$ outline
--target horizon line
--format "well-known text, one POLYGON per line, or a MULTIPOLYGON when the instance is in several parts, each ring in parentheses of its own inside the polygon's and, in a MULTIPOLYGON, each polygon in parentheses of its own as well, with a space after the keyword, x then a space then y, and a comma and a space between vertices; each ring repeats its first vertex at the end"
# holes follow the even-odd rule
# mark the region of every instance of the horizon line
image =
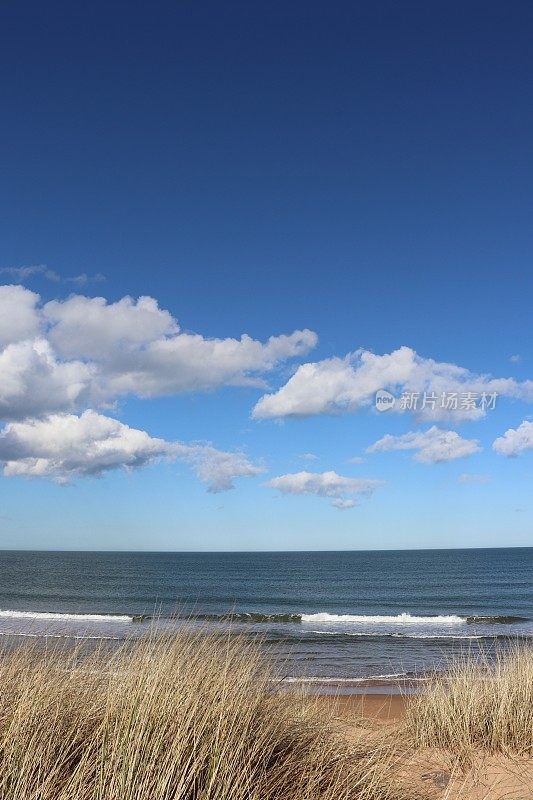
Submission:
POLYGON ((194 554, 198 555, 221 554, 256 554, 307 553, 348 553, 357 552, 361 553, 376 552, 415 552, 484 550, 533 549, 533 544, 526 545, 453 547, 400 548, 386 548, 336 549, 313 549, 309 550, 301 549, 267 550, 146 550, 108 549, 104 550, 94 549, 78 549, 56 548, 39 549, 31 548, 0 548, 0 553, 14 552, 19 553, 72 553, 125 554, 194 554))

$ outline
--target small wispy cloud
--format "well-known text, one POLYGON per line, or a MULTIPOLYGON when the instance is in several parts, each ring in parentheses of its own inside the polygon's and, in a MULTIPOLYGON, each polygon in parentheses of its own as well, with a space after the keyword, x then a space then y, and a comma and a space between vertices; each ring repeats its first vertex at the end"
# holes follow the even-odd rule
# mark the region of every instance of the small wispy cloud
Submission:
POLYGON ((60 282, 62 277, 55 271, 42 264, 37 265, 26 265, 15 267, 8 267, 0 268, 0 274, 6 274, 20 281, 23 281, 36 275, 41 275, 48 280, 55 282, 60 282))
POLYGON ((75 285, 79 287, 84 286, 90 283, 98 283, 106 280, 105 276, 101 273, 96 273, 90 276, 85 272, 72 276, 63 277, 56 271, 43 264, 14 266, 0 268, 0 274, 8 275, 19 282, 23 282, 35 276, 40 276, 50 281, 57 283, 66 283, 75 285))
POLYGON ((300 458, 307 461, 315 461, 319 459, 319 457, 315 454, 311 452, 308 452, 300 454, 300 458))
POLYGON ((520 363, 522 360, 522 356, 519 354, 514 354, 510 356, 509 360, 513 363, 520 363))
POLYGON ((88 274, 84 272, 77 275, 71 277, 67 277, 63 279, 65 283, 70 283, 74 284, 78 286, 83 286, 89 283, 97 283, 102 282, 106 280, 105 276, 101 273, 97 273, 92 275, 88 275, 88 274))
POLYGON ((356 504, 354 500, 339 498, 332 501, 331 505, 341 510, 355 507, 356 504))
POLYGON ((383 481, 365 478, 355 478, 339 475, 333 471, 314 473, 303 471, 297 473, 285 474, 271 479, 264 484, 266 487, 279 490, 281 494, 302 495, 313 495, 324 498, 329 498, 333 506, 339 509, 353 508, 357 503, 358 498, 371 496, 375 489, 383 485, 383 481))
POLYGON ((458 482, 465 484, 485 484, 489 483, 491 479, 488 475, 468 473, 462 473, 458 478, 458 482))
POLYGON ((387 434, 368 448, 366 452, 370 453, 400 450, 410 450, 415 451, 414 459, 422 463, 433 464, 465 457, 477 452, 481 449, 477 440, 464 439, 454 431, 441 430, 435 425, 425 431, 414 431, 398 436, 387 434))
POLYGON ((360 464, 365 463, 365 459, 359 456, 355 456, 348 459, 347 458, 347 463, 352 464, 360 464))

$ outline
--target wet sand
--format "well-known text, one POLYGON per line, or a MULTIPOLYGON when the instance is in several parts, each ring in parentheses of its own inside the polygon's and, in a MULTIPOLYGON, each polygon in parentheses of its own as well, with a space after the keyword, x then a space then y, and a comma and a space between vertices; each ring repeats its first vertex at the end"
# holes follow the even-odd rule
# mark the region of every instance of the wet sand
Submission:
POLYGON ((396 722, 402 718, 409 702, 409 696, 387 693, 367 693, 363 694, 356 694, 333 696, 317 696, 317 701, 324 704, 327 708, 333 710, 335 716, 349 720, 370 720, 382 722, 396 722))

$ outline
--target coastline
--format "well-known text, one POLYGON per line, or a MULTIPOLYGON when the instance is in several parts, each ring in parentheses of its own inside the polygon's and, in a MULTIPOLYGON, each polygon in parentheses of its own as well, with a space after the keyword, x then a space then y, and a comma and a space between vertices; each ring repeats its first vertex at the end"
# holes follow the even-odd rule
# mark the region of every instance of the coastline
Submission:
POLYGON ((431 681, 431 676, 424 675, 419 677, 414 676, 404 677, 399 677, 395 679, 374 677, 362 678, 339 678, 299 677, 285 678, 276 683, 278 688, 289 691, 298 689, 308 694, 334 698, 338 697, 361 696, 408 696, 420 694, 431 681))
POLYGON ((429 551, 265 553, 3 552, 0 559, 0 635, 4 647, 19 646, 27 637, 36 643, 43 634, 51 645, 120 647, 123 641, 135 641, 158 631, 165 635, 184 631, 194 636, 199 631, 230 633, 260 641, 286 685, 300 684, 310 692, 325 694, 358 694, 362 691, 417 694, 427 675, 433 675, 461 656, 507 649, 518 637, 533 640, 533 603, 522 588, 531 582, 533 548, 524 550, 429 551))
MULTIPOLYGON (((533 652, 524 646, 503 655, 494 663, 474 661, 450 666, 449 674, 390 675, 362 679, 314 678, 275 679, 279 665, 270 661, 258 638, 195 632, 125 641, 117 648, 88 641, 76 643, 41 638, 1 652, 0 665, 9 717, 17 727, 9 733, 22 760, 27 757, 29 736, 33 753, 27 786, 42 776, 42 760, 48 758, 49 769, 67 786, 78 780, 78 768, 82 770, 85 796, 95 795, 95 780, 136 781, 141 787, 135 796, 142 800, 158 795, 151 787, 181 781, 185 769, 203 782, 212 767, 213 753, 225 753, 216 769, 230 767, 225 796, 233 796, 234 781, 244 781, 239 800, 257 797, 246 788, 250 773, 274 788, 280 776, 275 767, 270 778, 266 768, 275 753, 287 788, 282 797, 307 798, 307 781, 323 781, 324 791, 316 796, 322 800, 413 800, 503 800, 526 797, 533 784, 533 745, 531 731, 533 652), (72 749, 80 755, 81 763, 63 757, 72 749), (139 766, 141 778, 130 774, 132 759, 139 766), (48 750, 49 735, 54 736, 54 748, 48 750), (91 768, 96 753, 98 770, 91 768), (167 775, 161 773, 161 764, 166 763, 167 775), (487 713, 491 732, 487 738, 487 713), (147 747, 153 756, 145 759, 147 747), (302 785, 295 793, 295 781, 302 785), (36 738, 35 725, 41 726, 36 738)), ((2 755, 8 782, 18 780, 21 759, 11 757, 11 747, 2 755)), ((55 787, 45 800, 58 800, 78 794, 56 794, 55 787)), ((33 797, 30 791, 6 796, 11 800, 33 797)))

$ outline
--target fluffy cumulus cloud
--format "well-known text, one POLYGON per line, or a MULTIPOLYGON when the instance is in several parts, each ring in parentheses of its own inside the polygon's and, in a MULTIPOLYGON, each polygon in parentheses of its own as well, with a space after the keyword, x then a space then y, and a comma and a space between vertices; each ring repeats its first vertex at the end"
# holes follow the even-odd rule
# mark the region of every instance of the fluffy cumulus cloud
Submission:
POLYGON ((96 374, 96 366, 78 361, 59 361, 47 340, 39 338, 25 340, 12 343, 0 350, 0 419, 23 419, 27 417, 39 416, 56 411, 67 411, 74 410, 87 401, 91 393, 96 374))
POLYGON ((331 499, 334 506, 340 509, 350 508, 356 505, 357 498, 371 495, 377 487, 382 485, 383 481, 363 478, 353 478, 339 475, 333 471, 318 473, 303 471, 276 477, 265 483, 267 487, 279 490, 282 494, 303 495, 313 495, 331 499))
POLYGON ((257 475, 262 471, 261 467, 254 465, 241 453, 233 453, 216 450, 211 444, 170 442, 149 436, 145 431, 139 430, 91 410, 87 410, 79 416, 71 414, 54 414, 46 418, 8 423, 0 433, 0 462, 5 476, 46 477, 61 483, 67 483, 80 476, 99 475, 107 471, 119 468, 135 469, 161 459, 180 460, 191 465, 198 477, 214 492, 232 489, 234 478, 257 475))
POLYGON ((104 298, 73 296, 66 300, 47 303, 42 311, 49 326, 48 338, 61 358, 92 360, 98 367, 98 378, 94 386, 98 396, 111 397, 127 394, 149 397, 192 391, 210 390, 225 385, 249 385, 264 386, 264 381, 260 376, 287 359, 307 353, 316 343, 316 335, 308 330, 296 331, 289 335, 272 337, 265 344, 244 334, 239 338, 214 339, 181 331, 178 324, 169 312, 161 309, 153 298, 142 297, 135 301, 128 297, 109 305, 104 298))
MULTIPOLYGON (((265 385, 263 376, 290 358, 305 355, 316 344, 317 336, 307 329, 258 341, 245 334, 238 338, 210 338, 182 331, 176 319, 152 297, 124 298, 112 303, 101 297, 89 298, 80 294, 42 304, 39 295, 19 285, 0 286, 0 418, 7 423, 0 433, 0 463, 6 476, 46 477, 64 483, 80 476, 101 474, 116 467, 134 469, 163 458, 185 462, 212 492, 232 489, 235 478, 255 476, 264 470, 241 453, 220 451, 209 443, 166 442, 91 409, 107 407, 123 395, 148 397, 211 389, 223 386, 265 385)), ((42 267, 27 267, 16 278, 42 273, 42 267)))
POLYGON ((527 450, 533 450, 533 422, 525 420, 515 429, 510 428, 500 437, 495 440, 493 444, 493 448, 498 454, 510 457, 517 456, 527 450))
POLYGON ((38 336, 40 327, 40 319, 37 304, 40 296, 18 285, 1 285, 0 290, 0 348, 16 342, 38 336))
POLYGON ((366 449, 368 453, 401 450, 410 450, 415 451, 414 460, 424 463, 437 463, 449 461, 468 456, 480 450, 479 443, 475 440, 464 439, 454 431, 446 431, 434 426, 425 431, 413 432, 398 436, 386 435, 366 449))
POLYGON ((38 295, 21 286, 1 286, 0 291, 0 418, 6 420, 45 415, 54 412, 82 410, 89 405, 105 407, 121 396, 132 395, 145 398, 186 392, 211 390, 224 386, 265 386, 264 375, 289 359, 307 354, 317 341, 316 334, 308 330, 295 331, 287 335, 273 336, 263 343, 244 334, 239 338, 208 338, 201 335, 182 331, 170 312, 160 308, 155 298, 144 297, 134 300, 128 296, 111 304, 101 297, 91 298, 75 294, 62 301, 54 300, 42 306, 38 295))
POLYGON ((308 331, 300 331, 287 336, 271 337, 265 344, 244 335, 237 339, 207 339, 200 335, 183 333, 172 337, 159 339, 132 353, 121 352, 119 357, 112 362, 101 361, 103 391, 113 396, 134 393, 141 397, 151 397, 186 392, 211 390, 223 386, 264 386, 264 381, 260 375, 271 370, 283 361, 308 351, 315 341, 314 335, 308 331))
MULTIPOLYGON (((460 366, 422 357, 409 347, 401 347, 389 354, 377 355, 365 350, 359 350, 342 358, 337 357, 301 365, 287 383, 276 392, 262 396, 253 410, 253 418, 301 417, 322 414, 353 412, 373 404, 376 392, 381 389, 389 390, 399 398, 402 393, 419 394, 416 411, 422 419, 474 419, 482 417, 486 412, 481 403, 482 394, 486 395, 489 402, 492 394, 533 402, 533 381, 518 382, 511 378, 495 378, 485 375, 477 375, 460 366), (427 405, 422 407, 425 392, 427 405)), ((393 410, 401 412, 410 410, 397 400, 393 410)))
POLYGON ((212 388, 224 384, 259 383, 254 374, 269 371, 286 359, 306 354, 317 342, 316 334, 308 330, 296 331, 289 335, 275 336, 262 343, 246 335, 239 338, 210 339, 197 334, 182 332, 177 322, 168 311, 160 309, 155 298, 141 297, 136 301, 126 297, 111 305, 103 298, 89 298, 77 295, 61 302, 53 301, 44 305, 43 314, 50 327, 48 337, 60 357, 90 359, 101 365, 104 381, 110 382, 112 391, 132 391, 146 395, 212 388))
POLYGON ((112 418, 87 410, 80 416, 69 414, 54 414, 45 419, 8 423, 0 435, 0 460, 4 466, 4 474, 8 476, 21 475, 32 477, 49 477, 59 481, 66 481, 78 475, 96 475, 121 466, 134 468, 142 466, 160 457, 170 455, 172 447, 163 440, 150 437, 146 432, 132 428, 112 418))
POLYGON ((140 297, 136 302, 129 297, 125 297, 118 301, 110 304, 102 297, 91 298, 80 295, 74 295, 64 301, 53 301, 46 303, 43 309, 43 317, 49 324, 49 338, 59 355, 65 358, 80 358, 113 360, 118 351, 130 351, 154 341, 162 337, 176 333, 180 329, 170 313, 159 308, 156 300, 150 297, 140 297))

